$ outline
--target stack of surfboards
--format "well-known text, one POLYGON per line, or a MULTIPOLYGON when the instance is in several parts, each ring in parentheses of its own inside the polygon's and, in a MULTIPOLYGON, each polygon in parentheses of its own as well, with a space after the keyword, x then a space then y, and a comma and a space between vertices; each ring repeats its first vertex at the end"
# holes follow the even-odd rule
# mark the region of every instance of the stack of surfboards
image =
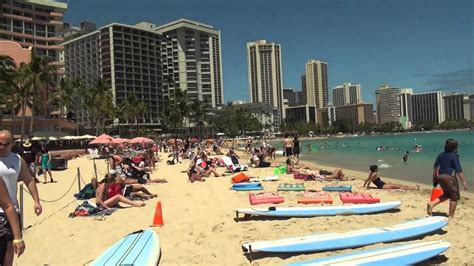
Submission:
MULTIPOLYGON (((359 247, 378 243, 382 243, 402 240, 424 235, 442 228, 448 223, 447 217, 428 217, 406 222, 395 226, 380 228, 370 228, 342 233, 328 233, 281 239, 270 241, 262 241, 250 242, 242 244, 242 248, 244 252, 273 252, 296 253, 315 252, 359 247)), ((303 265, 330 265, 339 263, 343 264, 358 265, 378 265, 375 263, 396 263, 393 265, 404 265, 419 262, 435 256, 449 248, 450 244, 442 241, 434 241, 436 242, 414 243, 410 243, 406 245, 385 247, 379 249, 347 254, 300 263, 303 265)))

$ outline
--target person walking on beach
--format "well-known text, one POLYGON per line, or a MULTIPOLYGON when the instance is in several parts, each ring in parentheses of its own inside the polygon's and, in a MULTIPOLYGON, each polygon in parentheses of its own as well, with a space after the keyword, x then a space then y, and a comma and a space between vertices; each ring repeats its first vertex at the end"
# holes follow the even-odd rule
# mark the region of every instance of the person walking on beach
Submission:
POLYGON ((433 180, 434 184, 439 183, 443 191, 443 195, 427 204, 427 214, 432 216, 432 209, 439 204, 449 199, 450 200, 449 207, 449 218, 450 220, 454 218, 457 202, 460 198, 460 191, 458 182, 458 178, 462 181, 464 189, 467 191, 467 182, 462 170, 462 169, 457 152, 458 142, 451 138, 445 141, 444 151, 438 155, 435 161, 433 171, 433 180))
POLYGON ((284 135, 286 136, 285 137, 283 143, 284 151, 287 158, 292 158, 293 154, 293 150, 294 144, 293 140, 291 139, 288 133, 284 135))
POLYGON ((52 177, 51 168, 51 155, 49 151, 46 147, 47 146, 43 146, 41 150, 41 154, 40 159, 41 165, 43 172, 44 180, 43 184, 46 184, 47 182, 47 174, 49 174, 51 182, 52 183, 54 183, 54 181, 52 177))
POLYGON ((293 155, 295 159, 295 164, 298 164, 299 162, 299 156, 301 151, 300 148, 300 141, 298 140, 298 136, 295 136, 293 142, 293 155))
MULTIPOLYGON (((17 183, 21 179, 28 189, 34 201, 34 210, 37 216, 42 213, 42 207, 39 200, 39 196, 35 181, 34 180, 30 173, 26 162, 18 155, 11 152, 12 142, 13 144, 13 138, 11 134, 8 130, 2 130, 0 133, 0 174, 7 188, 10 200, 11 200, 16 211, 19 212, 18 202, 16 197, 17 193, 17 183)), ((3 265, 13 265, 14 249, 14 243, 16 247, 17 241, 13 243, 14 238, 7 238, 5 260, 3 261, 3 265)), ((5 215, 4 209, 0 208, 0 217, 5 215)), ((4 230, 0 224, 0 231, 4 230)))
POLYGON ((22 145, 22 147, 20 147, 19 155, 24 159, 28 166, 31 174, 34 178, 36 183, 37 183, 41 182, 37 179, 36 174, 36 162, 38 161, 38 157, 36 149, 33 147, 32 143, 28 140, 26 140, 22 145))
POLYGON ((20 220, 18 215, 9 196, 6 185, 2 178, 0 178, 0 206, 4 211, 5 215, 0 217, 0 262, 4 262, 7 251, 7 244, 13 240, 13 249, 18 257, 24 252, 25 248, 25 244, 22 238, 22 234, 21 229, 20 220))

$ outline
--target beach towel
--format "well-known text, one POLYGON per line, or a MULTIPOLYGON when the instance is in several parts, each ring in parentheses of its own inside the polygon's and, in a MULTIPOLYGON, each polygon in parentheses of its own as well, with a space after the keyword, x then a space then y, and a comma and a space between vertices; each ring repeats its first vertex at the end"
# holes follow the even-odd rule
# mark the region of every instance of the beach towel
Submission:
POLYGON ((94 216, 111 215, 116 209, 117 208, 105 209, 99 208, 93 205, 89 202, 87 201, 83 201, 79 206, 78 205, 74 211, 75 212, 70 213, 69 216, 70 218, 79 217, 94 216))
POLYGON ((277 175, 282 174, 286 174, 287 168, 287 166, 285 165, 281 165, 283 166, 279 166, 273 169, 274 174, 277 175))
POLYGON ((278 181, 279 179, 279 177, 277 176, 268 176, 263 178, 251 177, 249 181, 251 182, 255 182, 270 181, 278 181))
POLYGON ((281 185, 280 183, 277 190, 280 191, 304 191, 305 189, 304 183, 296 184, 282 183, 281 185))

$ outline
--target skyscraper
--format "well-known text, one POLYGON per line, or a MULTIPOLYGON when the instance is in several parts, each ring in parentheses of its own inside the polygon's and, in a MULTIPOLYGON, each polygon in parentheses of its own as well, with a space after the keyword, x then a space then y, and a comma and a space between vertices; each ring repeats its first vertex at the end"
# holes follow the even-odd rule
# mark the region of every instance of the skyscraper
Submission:
POLYGON ((376 97, 376 108, 378 120, 378 123, 399 122, 400 118, 400 112, 401 112, 399 95, 401 90, 398 88, 389 87, 387 84, 383 84, 377 89, 375 93, 376 97))
POLYGON ((32 47, 35 54, 41 56, 47 56, 55 66, 63 66, 62 58, 60 58, 60 53, 63 49, 61 43, 63 39, 60 35, 60 30, 63 25, 63 20, 64 14, 67 9, 67 4, 55 1, 47 0, 37 1, 39 0, 2 0, 0 3, 0 39, 9 40, 19 43, 24 48, 32 47))
POLYGON ((328 105, 328 82, 327 63, 317 60, 310 60, 305 64, 306 88, 306 94, 307 104, 315 105, 318 110, 328 105))
POLYGON ((453 94, 448 94, 444 96, 445 116, 445 120, 470 120, 470 112, 469 99, 469 95, 463 94, 451 93, 453 94))
POLYGON ((349 82, 347 82, 333 88, 333 105, 336 107, 348 105, 357 104, 362 102, 361 93, 361 85, 359 84, 352 84, 349 82))
MULTIPOLYGON (((111 85, 114 103, 119 104, 132 95, 136 96, 139 100, 144 102, 148 107, 149 113, 143 115, 138 123, 154 127, 160 124, 159 105, 163 103, 165 93, 162 89, 162 60, 161 53, 163 37, 161 33, 134 26, 116 23, 112 23, 88 34, 64 43, 66 63, 66 74, 68 78, 81 80, 88 85, 95 84, 99 78, 111 85)), ((88 114, 81 111, 77 115, 78 122, 86 126, 91 126, 88 114)))
POLYGON ((402 121, 402 125, 405 129, 407 128, 411 128, 413 118, 412 109, 412 101, 413 89, 409 88, 402 88, 400 91, 399 97, 400 103, 400 115, 402 118, 401 123, 402 121))
POLYGON ((280 117, 278 120, 285 118, 285 114, 283 112, 283 104, 282 89, 283 83, 282 74, 281 51, 280 44, 274 43, 269 43, 265 40, 259 40, 259 41, 247 43, 248 67, 248 84, 249 88, 250 102, 263 102, 268 103, 278 110, 280 117))
POLYGON ((224 96, 221 53, 221 42, 220 31, 215 29, 211 26, 198 22, 186 19, 180 19, 155 28, 154 31, 162 33, 165 38, 166 45, 163 49, 162 54, 168 59, 163 61, 163 76, 165 91, 173 91, 177 85, 182 90, 186 91, 188 96, 191 100, 198 99, 205 102, 208 107, 214 108, 224 103, 224 96))
POLYGON ((429 92, 417 93, 412 95, 413 122, 413 123, 418 125, 427 124, 437 124, 442 123, 445 119, 444 103, 443 99, 444 93, 441 91, 435 91, 429 92))

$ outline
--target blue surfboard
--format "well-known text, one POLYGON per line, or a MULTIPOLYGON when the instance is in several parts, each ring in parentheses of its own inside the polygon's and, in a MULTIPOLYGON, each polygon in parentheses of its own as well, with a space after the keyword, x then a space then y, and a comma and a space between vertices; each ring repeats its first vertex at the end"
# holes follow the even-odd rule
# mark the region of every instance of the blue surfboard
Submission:
POLYGON ((339 255, 312 260, 288 264, 288 266, 295 266, 299 265, 303 266, 332 265, 354 265, 373 266, 382 265, 386 266, 411 265, 424 261, 440 254, 448 249, 451 245, 450 243, 443 241, 428 241, 426 242, 415 242, 399 245, 393 245, 386 247, 366 250, 359 252, 347 253, 339 255))
POLYGON ((292 253, 312 252, 332 250, 358 247, 378 243, 396 241, 414 237, 424 235, 437 230, 445 226, 449 222, 446 217, 435 216, 415 220, 390 227, 378 228, 371 228, 341 233, 328 233, 282 239, 270 241, 263 241, 251 242, 242 244, 242 248, 244 252, 279 252, 292 253))
POLYGON ((157 265, 160 257, 160 248, 159 239, 156 233, 150 229, 142 230, 129 234, 117 242, 105 251, 90 264, 94 266, 105 265, 157 265))

